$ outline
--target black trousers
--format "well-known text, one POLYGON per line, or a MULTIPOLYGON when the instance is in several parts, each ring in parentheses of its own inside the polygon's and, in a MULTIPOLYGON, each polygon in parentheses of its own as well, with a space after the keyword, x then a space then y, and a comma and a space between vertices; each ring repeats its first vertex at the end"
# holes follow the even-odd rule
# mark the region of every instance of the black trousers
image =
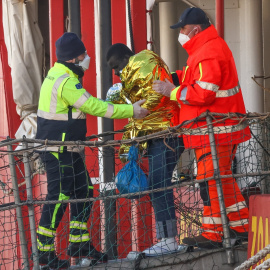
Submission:
MULTIPOLYGON (((83 159, 79 153, 68 152, 58 153, 47 152, 39 154, 45 166, 47 174, 47 189, 48 191, 46 200, 61 200, 74 199, 93 198, 93 187, 83 159)), ((58 203, 56 204, 45 204, 43 208, 41 218, 38 226, 44 228, 54 231, 56 230, 66 210, 67 204, 58 203)), ((92 206, 92 202, 82 202, 78 203, 73 203, 70 205, 71 221, 86 222, 89 218, 92 206)), ((45 243, 49 244, 53 242, 54 237, 48 237, 43 234, 38 233, 38 239, 41 243, 45 243)), ((73 232, 76 234, 80 234, 89 233, 85 229, 84 232, 73 232)))

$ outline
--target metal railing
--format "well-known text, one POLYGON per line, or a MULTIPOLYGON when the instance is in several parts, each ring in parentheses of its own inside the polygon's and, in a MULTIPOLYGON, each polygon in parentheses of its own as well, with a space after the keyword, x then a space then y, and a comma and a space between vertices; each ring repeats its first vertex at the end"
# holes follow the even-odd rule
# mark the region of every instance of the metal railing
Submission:
MULTIPOLYGON (((27 206, 28 212, 29 228, 33 257, 33 265, 34 269, 38 269, 38 255, 36 231, 36 219, 35 206, 47 204, 68 203, 75 203, 89 201, 93 202, 114 200, 122 198, 128 198, 135 195, 143 195, 159 191, 163 189, 174 189, 178 190, 183 187, 190 186, 194 188, 199 183, 215 179, 218 193, 222 224, 224 235, 224 240, 223 244, 226 252, 227 260, 227 264, 234 264, 234 252, 230 238, 229 223, 227 217, 221 180, 232 177, 238 179, 245 179, 249 183, 250 178, 258 179, 255 185, 261 185, 264 193, 267 193, 269 189, 266 179, 270 176, 270 168, 269 162, 270 154, 270 118, 269 114, 249 114, 245 115, 233 114, 216 114, 204 113, 196 119, 194 119, 176 127, 170 128, 168 130, 141 137, 135 138, 131 140, 117 141, 112 140, 104 141, 87 141, 65 142, 42 140, 37 140, 25 138, 19 139, 7 139, 0 142, 0 153, 2 153, 2 157, 8 155, 8 159, 10 171, 10 176, 12 184, 11 191, 3 192, 3 196, 14 196, 14 203, 1 204, 0 212, 9 211, 16 208, 16 222, 18 227, 19 239, 19 244, 21 251, 21 258, 24 269, 30 269, 31 265, 29 253, 29 242, 28 244, 25 228, 25 217, 22 212, 22 207, 27 206), (209 177, 202 180, 197 180, 194 171, 191 172, 190 168, 194 167, 193 160, 190 159, 188 175, 181 180, 181 177, 176 177, 175 182, 171 186, 133 194, 110 194, 105 190, 99 190, 99 195, 93 198, 81 199, 73 199, 62 201, 53 201, 39 200, 33 197, 32 186, 33 171, 30 166, 33 150, 37 150, 45 146, 83 146, 87 148, 117 147, 121 144, 140 143, 152 139, 178 136, 182 134, 187 134, 189 124, 206 117, 207 123, 207 130, 206 135, 209 135, 214 169, 213 177, 209 177), (212 126, 217 122, 224 121, 224 119, 230 119, 237 120, 250 126, 253 136, 249 143, 241 145, 238 151, 241 157, 239 162, 241 169, 239 173, 234 173, 227 175, 221 175, 219 169, 218 158, 214 131, 212 126), (18 162, 13 157, 19 156, 20 161, 24 168, 23 182, 25 180, 26 192, 26 199, 21 199, 20 188, 18 182, 18 162), (23 150, 19 151, 13 150, 13 145, 23 144, 23 150), (253 165, 254 153, 258 155, 257 161, 253 165), (27 145, 31 142, 31 148, 27 145), (251 164, 255 169, 251 170, 251 164), (3 150, 7 147, 7 151, 3 150)), ((180 215, 184 211, 180 206, 180 215)), ((2 168, 6 167, 6 163, 2 168)))

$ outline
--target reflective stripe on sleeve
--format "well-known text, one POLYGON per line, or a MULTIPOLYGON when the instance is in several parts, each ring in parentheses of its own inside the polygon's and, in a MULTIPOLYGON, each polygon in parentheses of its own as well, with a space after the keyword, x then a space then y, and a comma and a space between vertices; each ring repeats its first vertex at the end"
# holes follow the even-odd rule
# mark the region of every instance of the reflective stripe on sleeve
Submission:
POLYGON ((200 81, 196 81, 196 85, 197 83, 202 89, 209 90, 215 92, 217 92, 219 88, 219 86, 212 83, 200 81))
POLYGON ((185 104, 189 104, 188 100, 187 102, 186 99, 187 91, 187 87, 183 88, 181 91, 180 100, 185 104))
POLYGON ((91 94, 87 92, 85 92, 73 105, 74 108, 79 109, 89 98, 90 96, 91 98, 91 94))
POLYGON ((196 82, 202 89, 209 90, 215 92, 216 92, 216 97, 219 98, 230 97, 236 95, 238 92, 239 94, 240 87, 239 83, 237 86, 230 89, 226 90, 219 89, 219 86, 216 85, 211 83, 207 82, 196 81, 196 82))
POLYGON ((182 81, 183 82, 184 82, 187 70, 188 70, 189 66, 186 66, 184 75, 182 81))
POLYGON ((226 90, 219 90, 216 95, 217 98, 229 97, 237 94, 238 92, 239 94, 240 87, 239 83, 236 87, 226 90))
POLYGON ((114 112, 114 106, 113 105, 108 103, 108 107, 106 112, 104 116, 104 117, 109 118, 111 118, 114 112))
POLYGON ((201 79, 203 74, 202 71, 202 65, 200 61, 199 66, 200 75, 199 82, 201 79))
POLYGON ((176 101, 177 100, 176 95, 179 89, 179 87, 177 87, 173 89, 170 95, 170 100, 172 100, 176 101))

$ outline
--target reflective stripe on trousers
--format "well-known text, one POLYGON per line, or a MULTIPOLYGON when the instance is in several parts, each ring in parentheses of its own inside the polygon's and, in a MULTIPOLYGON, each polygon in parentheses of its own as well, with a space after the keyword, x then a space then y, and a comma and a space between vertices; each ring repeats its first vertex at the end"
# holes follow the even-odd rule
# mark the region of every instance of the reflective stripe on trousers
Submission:
MULTIPOLYGON (((249 215, 247 206, 239 188, 234 178, 221 179, 227 216, 229 221, 229 226, 233 229, 239 232, 244 232, 248 231, 248 217, 249 215)), ((203 194, 201 194, 204 204, 203 222, 202 227, 203 231, 202 235, 214 241, 220 241, 222 238, 223 229, 221 221, 221 217, 217 189, 215 180, 209 180, 203 194)), ((198 169, 197 180, 201 180, 213 176, 214 172, 212 157, 210 147, 195 149, 196 157, 198 161, 198 169)), ((231 167, 234 156, 236 151, 237 145, 226 145, 222 146, 217 146, 217 151, 219 163, 220 175, 227 175, 232 174, 231 167)))

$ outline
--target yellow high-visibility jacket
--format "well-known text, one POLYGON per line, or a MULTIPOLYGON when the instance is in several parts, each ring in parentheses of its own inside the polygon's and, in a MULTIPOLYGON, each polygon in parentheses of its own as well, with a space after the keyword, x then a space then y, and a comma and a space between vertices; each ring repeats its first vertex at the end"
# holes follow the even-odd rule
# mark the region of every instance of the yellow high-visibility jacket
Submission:
MULTIPOLYGON (((115 119, 128 118, 133 116, 133 106, 123 104, 117 105, 109 103, 94 97, 84 89, 75 73, 63 64, 57 62, 49 71, 41 87, 39 102, 37 116, 37 139, 44 139, 62 141, 75 141, 79 140, 84 141, 87 132, 86 125, 86 114, 90 114, 96 116, 115 119)), ((50 151, 59 151, 59 147, 45 148, 50 151)), ((69 151, 73 151, 70 147, 69 151)))

